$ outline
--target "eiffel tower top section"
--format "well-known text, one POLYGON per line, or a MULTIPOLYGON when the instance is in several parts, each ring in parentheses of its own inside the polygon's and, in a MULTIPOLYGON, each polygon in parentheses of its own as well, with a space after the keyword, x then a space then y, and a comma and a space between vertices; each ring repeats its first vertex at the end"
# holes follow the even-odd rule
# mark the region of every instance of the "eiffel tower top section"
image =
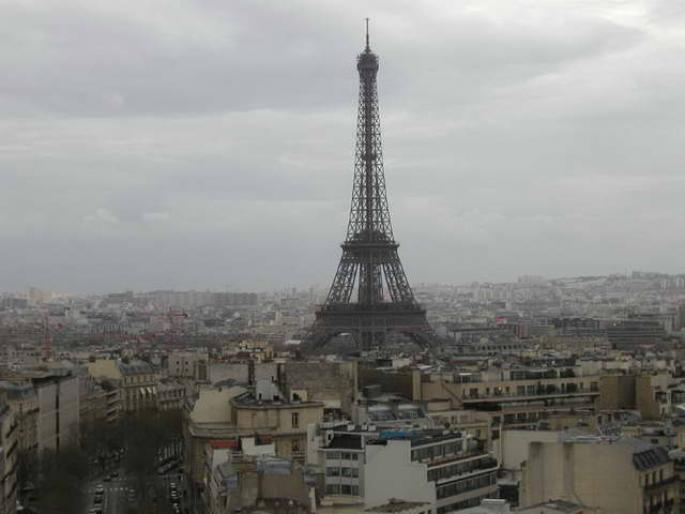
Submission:
POLYGON ((367 18, 366 45, 364 51, 357 58, 357 68, 360 80, 355 157, 355 169, 350 216, 347 234, 347 242, 362 241, 366 242, 379 241, 394 241, 390 215, 386 194, 384 174, 377 86, 377 74, 379 67, 379 59, 371 50, 369 41, 368 22, 367 18))

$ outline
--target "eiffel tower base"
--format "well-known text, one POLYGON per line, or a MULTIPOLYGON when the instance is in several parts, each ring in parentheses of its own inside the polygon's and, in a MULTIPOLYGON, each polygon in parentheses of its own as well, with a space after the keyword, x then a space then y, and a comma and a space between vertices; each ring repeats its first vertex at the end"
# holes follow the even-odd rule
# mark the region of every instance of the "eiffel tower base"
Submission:
POLYGON ((404 308, 391 304, 393 308, 387 309, 376 308, 372 309, 363 309, 353 303, 349 305, 325 306, 316 313, 316 319, 305 338, 304 347, 309 351, 315 351, 320 349, 336 336, 345 333, 351 334, 360 349, 366 350, 376 347, 383 346, 389 333, 403 334, 422 348, 432 348, 435 343, 435 336, 426 319, 425 310, 411 306, 404 308))

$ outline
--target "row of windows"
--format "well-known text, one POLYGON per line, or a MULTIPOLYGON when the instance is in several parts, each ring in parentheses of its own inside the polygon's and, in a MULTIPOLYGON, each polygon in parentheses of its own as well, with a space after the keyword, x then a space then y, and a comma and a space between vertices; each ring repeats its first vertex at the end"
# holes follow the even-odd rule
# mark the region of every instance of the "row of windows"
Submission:
POLYGON ((455 482, 443 485, 437 487, 437 497, 440 499, 460 494, 467 491, 470 491, 496 484, 496 473, 492 472, 468 479, 455 482))
MULTIPOLYGON (((582 382, 572 382, 559 384, 521 385, 517 386, 515 396, 540 395, 558 393, 560 392, 573 393, 580 391, 584 391, 586 385, 582 382)), ((511 396, 512 391, 509 386, 503 387, 496 386, 491 389, 490 387, 485 387, 482 396, 479 388, 469 388, 467 393, 465 389, 461 392, 463 397, 474 398, 496 396, 511 396)), ((598 391, 598 382, 590 382, 590 391, 598 391)))
POLYGON ((354 485, 347 485, 331 484, 326 485, 326 494, 337 494, 344 495, 359 496, 359 487, 354 485))
POLYGON ((326 476, 333 477, 339 476, 346 477, 359 477, 359 472, 358 468, 352 467, 326 467, 326 476))
POLYGON ((325 457, 329 460, 347 460, 358 461, 359 455, 355 453, 343 452, 327 452, 325 457))
MULTIPOLYGON (((641 485, 649 485, 657 483, 657 471, 655 471, 650 473, 646 473, 641 480, 641 485)), ((658 482, 664 482, 664 468, 658 470, 658 482)))
POLYGON ((163 397, 169 397, 180 398, 184 396, 184 391, 182 390, 171 390, 167 391, 157 392, 158 396, 163 397))
POLYGON ((428 473, 428 481, 435 481, 453 476, 471 472, 480 469, 497 466, 497 461, 489 456, 484 458, 464 462, 460 462, 439 468, 430 470, 428 473))
POLYGON ((155 381, 154 377, 151 375, 132 375, 134 376, 125 377, 123 380, 124 384, 136 383, 147 382, 151 382, 155 381))
POLYGON ((441 458, 447 455, 453 455, 461 452, 463 448, 463 443, 461 439, 456 441, 450 442, 443 444, 431 446, 415 450, 412 450, 411 457, 413 461, 421 461, 429 459, 441 458))

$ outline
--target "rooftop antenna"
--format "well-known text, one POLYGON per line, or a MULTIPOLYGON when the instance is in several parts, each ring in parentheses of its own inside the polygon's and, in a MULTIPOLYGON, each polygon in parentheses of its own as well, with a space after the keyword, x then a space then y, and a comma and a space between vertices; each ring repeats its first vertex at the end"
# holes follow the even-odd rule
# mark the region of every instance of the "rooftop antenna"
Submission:
POLYGON ((369 36, 369 17, 365 18, 366 26, 366 51, 370 51, 369 36))

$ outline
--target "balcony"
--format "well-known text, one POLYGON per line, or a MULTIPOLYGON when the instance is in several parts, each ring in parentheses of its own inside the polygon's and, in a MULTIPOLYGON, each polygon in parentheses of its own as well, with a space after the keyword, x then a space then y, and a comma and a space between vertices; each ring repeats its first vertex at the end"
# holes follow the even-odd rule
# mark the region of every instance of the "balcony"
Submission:
POLYGON ((499 468, 499 463, 495 458, 490 457, 476 461, 459 463, 439 468, 431 468, 428 472, 428 480, 437 482, 437 484, 448 482, 474 474, 477 474, 484 471, 491 471, 499 468))
POLYGON ((551 399, 558 398, 581 397, 598 396, 600 392, 586 389, 584 390, 569 390, 563 391, 559 389, 549 389, 537 388, 535 391, 522 393, 512 394, 482 396, 480 395, 467 395, 460 400, 465 404, 474 403, 499 403, 551 399))

